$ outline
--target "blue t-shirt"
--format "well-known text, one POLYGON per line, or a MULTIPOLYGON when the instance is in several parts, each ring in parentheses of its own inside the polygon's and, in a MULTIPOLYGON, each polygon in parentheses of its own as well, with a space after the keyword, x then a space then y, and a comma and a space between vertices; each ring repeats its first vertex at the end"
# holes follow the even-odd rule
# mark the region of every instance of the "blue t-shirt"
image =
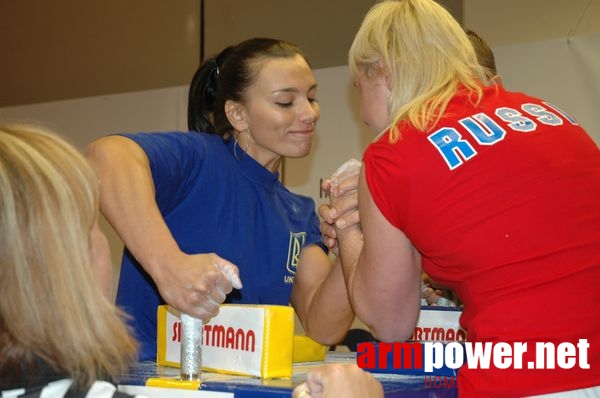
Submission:
MULTIPOLYGON (((233 141, 225 142, 220 136, 202 133, 169 132, 165 133, 142 133, 125 135, 141 146, 149 158, 158 206, 170 230, 182 251, 189 254, 213 252, 238 266, 243 288, 228 295, 226 302, 233 303, 288 305, 301 248, 311 244, 322 244, 314 201, 310 198, 292 193, 279 182, 277 173, 272 173, 246 154, 238 160, 233 155, 233 141)), ((132 316, 131 324, 140 343, 140 361, 156 358, 156 307, 164 303, 155 285, 149 276, 126 249, 123 256, 116 303, 132 316)))

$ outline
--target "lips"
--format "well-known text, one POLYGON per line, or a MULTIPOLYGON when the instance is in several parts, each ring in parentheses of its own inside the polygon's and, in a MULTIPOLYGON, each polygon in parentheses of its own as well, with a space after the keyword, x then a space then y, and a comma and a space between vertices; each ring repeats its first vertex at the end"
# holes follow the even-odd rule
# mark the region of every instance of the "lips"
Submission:
POLYGON ((311 135, 314 133, 314 129, 311 129, 307 130, 302 130, 290 131, 291 134, 307 135, 311 135))

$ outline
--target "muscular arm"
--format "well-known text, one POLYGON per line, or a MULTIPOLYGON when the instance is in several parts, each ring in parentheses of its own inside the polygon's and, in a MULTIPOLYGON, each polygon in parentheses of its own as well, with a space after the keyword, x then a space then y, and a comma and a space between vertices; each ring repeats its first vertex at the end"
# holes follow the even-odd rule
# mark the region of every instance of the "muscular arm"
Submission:
POLYGON ((420 289, 421 273, 420 256, 403 232, 389 223, 376 206, 367 186, 363 169, 360 174, 359 189, 359 210, 364 243, 361 251, 357 254, 355 242, 359 239, 360 228, 356 226, 344 229, 337 228, 336 231, 342 263, 352 305, 359 319, 369 326, 376 337, 384 341, 403 340, 409 338, 414 329, 420 308, 420 289))
POLYGON ((101 211, 119 235, 127 247, 152 278, 165 301, 177 309, 198 318, 208 319, 218 313, 218 305, 232 289, 232 284, 226 276, 218 270, 222 267, 234 266, 214 254, 187 255, 181 251, 162 217, 155 200, 154 187, 148 159, 144 151, 133 141, 125 137, 109 136, 100 139, 90 144, 87 149, 87 155, 98 175, 100 183, 100 203, 101 211))
POLYGON ((339 342, 345 335, 354 317, 339 261, 333 264, 321 248, 315 245, 311 245, 302 250, 292 292, 291 302, 308 336, 323 344, 334 344, 339 342))

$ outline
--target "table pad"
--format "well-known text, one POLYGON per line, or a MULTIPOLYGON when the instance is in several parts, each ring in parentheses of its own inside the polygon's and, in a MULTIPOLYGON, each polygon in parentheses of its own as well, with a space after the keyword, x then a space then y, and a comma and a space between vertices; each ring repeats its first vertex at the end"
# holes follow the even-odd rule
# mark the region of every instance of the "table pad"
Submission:
MULTIPOLYGON (((200 391, 207 394, 198 394, 193 396, 247 398, 264 397, 268 398, 283 397, 290 397, 293 388, 305 380, 306 374, 311 367, 318 366, 327 363, 356 363, 356 353, 336 352, 330 352, 324 362, 306 362, 293 364, 293 378, 279 379, 263 379, 251 377, 203 372, 200 391), (216 393, 212 396, 209 392, 216 393)), ((384 388, 386 398, 434 398, 455 398, 457 394, 456 387, 447 388, 442 383, 425 385, 423 375, 403 374, 399 372, 394 374, 390 373, 372 373, 381 382, 384 388)), ((131 368, 128 374, 123 376, 119 384, 119 390, 126 392, 133 392, 150 396, 159 396, 151 394, 151 390, 133 389, 133 386, 144 386, 147 379, 156 377, 176 379, 179 375, 179 369, 170 367, 159 366, 154 362, 140 362, 131 368)))

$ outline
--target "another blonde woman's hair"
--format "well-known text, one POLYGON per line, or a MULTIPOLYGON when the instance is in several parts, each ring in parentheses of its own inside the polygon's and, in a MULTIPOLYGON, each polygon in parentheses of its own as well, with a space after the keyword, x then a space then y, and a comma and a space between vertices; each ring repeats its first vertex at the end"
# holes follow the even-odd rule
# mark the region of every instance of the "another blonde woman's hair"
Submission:
POLYGON ((124 315, 102 294, 93 277, 90 253, 90 231, 98 212, 98 185, 94 172, 83 156, 71 145, 58 136, 41 128, 27 125, 6 125, 0 127, 0 374, 7 374, 18 368, 26 369, 41 360, 82 386, 87 386, 96 378, 120 375, 136 356, 137 345, 123 321, 124 315))
POLYGON ((389 104, 392 125, 391 138, 396 141, 400 135, 398 125, 400 121, 407 120, 419 130, 424 131, 433 126, 443 114, 449 101, 455 93, 459 84, 466 86, 475 102, 479 101, 482 95, 482 82, 488 83, 484 71, 478 63, 474 50, 463 29, 451 15, 441 6, 432 0, 387 0, 373 6, 364 19, 349 51, 349 63, 352 74, 356 78, 360 72, 372 77, 380 72, 389 74, 391 89, 389 104))

